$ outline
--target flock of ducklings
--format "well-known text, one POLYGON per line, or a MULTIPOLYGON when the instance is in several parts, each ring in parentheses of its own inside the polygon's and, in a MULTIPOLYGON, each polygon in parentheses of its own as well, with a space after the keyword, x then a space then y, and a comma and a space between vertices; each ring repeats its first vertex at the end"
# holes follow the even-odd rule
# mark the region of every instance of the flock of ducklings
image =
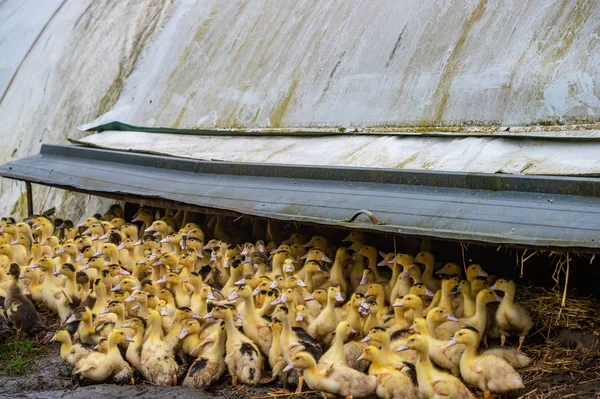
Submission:
POLYGON ((529 359, 519 351, 533 323, 526 310, 515 302, 515 282, 489 276, 479 264, 469 265, 463 275, 463 268, 450 262, 434 273, 435 258, 429 251, 416 254, 378 252, 375 246, 366 244, 364 233, 352 231, 338 248, 322 236, 306 237, 296 232, 282 242, 248 242, 243 233, 222 217, 207 217, 204 224, 190 220, 200 218, 186 212, 162 212, 142 207, 130 222, 125 222, 120 205, 113 206, 102 216, 88 217, 79 225, 38 215, 18 224, 10 218, 2 219, 0 226, 0 295, 4 296, 5 317, 24 334, 45 330, 31 301, 45 305, 60 316, 61 328, 52 339, 61 343, 60 357, 73 366, 74 377, 99 382, 130 383, 142 379, 156 385, 176 385, 207 388, 228 372, 233 383, 257 384, 276 379, 300 392, 304 384, 326 396, 400 398, 474 398, 462 381, 485 392, 485 398, 524 387, 516 368, 527 366, 529 359), (518 349, 495 348, 479 351, 480 342, 499 338, 502 345, 509 336, 518 340, 518 349))

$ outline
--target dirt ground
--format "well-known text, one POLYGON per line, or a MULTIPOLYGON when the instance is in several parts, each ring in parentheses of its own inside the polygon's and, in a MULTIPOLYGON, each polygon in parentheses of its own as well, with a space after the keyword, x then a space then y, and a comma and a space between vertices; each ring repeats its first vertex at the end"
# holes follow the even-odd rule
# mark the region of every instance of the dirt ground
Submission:
MULTIPOLYGON (((120 386, 105 384, 79 387, 71 380, 69 367, 60 362, 58 344, 39 344, 42 349, 41 355, 37 358, 35 370, 23 376, 17 377, 0 376, 0 398, 56 399, 61 398, 86 399, 121 399, 138 397, 143 398, 170 399, 235 398, 267 398, 271 394, 281 394, 281 387, 274 384, 256 387, 241 386, 232 387, 228 378, 224 377, 218 385, 209 391, 180 387, 158 387, 142 383, 134 386, 120 386)), ((526 347, 525 352, 534 359, 533 365, 520 371, 526 383, 526 388, 505 397, 510 399, 557 398, 600 398, 600 357, 598 353, 584 357, 581 344, 573 344, 573 339, 584 340, 584 338, 566 332, 558 341, 526 347), (559 351, 564 365, 562 372, 552 367, 548 354, 559 351), (580 368, 587 365, 590 374, 596 375, 596 379, 581 375, 580 368), (576 367, 571 363, 578 363, 576 367)), ((320 397, 304 392, 302 398, 315 398, 320 397)), ((478 397, 482 397, 481 392, 477 392, 478 397)), ((286 396, 276 396, 281 399, 286 396)))
MULTIPOLYGON (((521 291, 520 299, 533 314, 536 326, 526 341, 523 350, 533 361, 527 368, 519 370, 525 385, 524 389, 502 397, 506 399, 600 399, 600 310, 600 302, 588 299, 574 299, 567 302, 567 306, 560 312, 560 294, 531 287, 521 291)), ((256 387, 242 386, 231 386, 230 378, 226 376, 209 391, 180 387, 158 387, 143 383, 132 386, 119 386, 106 384, 86 386, 77 386, 70 377, 70 367, 59 361, 59 343, 47 343, 59 325, 54 315, 42 309, 40 315, 50 330, 46 336, 32 342, 39 349, 34 366, 22 376, 5 376, 0 369, 0 399, 9 398, 53 399, 58 398, 91 399, 151 398, 162 399, 243 398, 254 399, 305 398, 311 399, 321 397, 311 392, 304 392, 300 395, 287 395, 280 385, 273 383, 256 387)), ((472 389, 478 398, 483 398, 482 392, 472 389)))

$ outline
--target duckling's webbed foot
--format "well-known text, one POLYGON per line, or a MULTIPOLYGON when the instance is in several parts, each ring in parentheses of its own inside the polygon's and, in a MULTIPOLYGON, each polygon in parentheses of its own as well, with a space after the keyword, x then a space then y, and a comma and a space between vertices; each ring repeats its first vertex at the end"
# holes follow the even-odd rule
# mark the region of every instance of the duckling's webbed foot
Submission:
POLYGON ((178 379, 177 375, 173 375, 172 378, 172 385, 175 386, 177 385, 178 379))
POLYGON ((500 337, 501 342, 501 346, 504 346, 506 341, 506 336, 503 334, 501 334, 501 339, 500 337))
POLYGON ((490 399, 491 397, 491 392, 488 390, 487 389, 484 393, 484 399, 490 399))
POLYGON ((238 378, 235 374, 233 377, 232 375, 232 385, 235 386, 236 386, 238 382, 238 378))
POLYGON ((517 349, 519 351, 521 351, 521 349, 525 339, 525 336, 520 336, 519 339, 519 345, 517 349))
POLYGON ((304 381, 304 377, 300 375, 297 387, 295 391, 295 393, 301 393, 302 391, 304 381))

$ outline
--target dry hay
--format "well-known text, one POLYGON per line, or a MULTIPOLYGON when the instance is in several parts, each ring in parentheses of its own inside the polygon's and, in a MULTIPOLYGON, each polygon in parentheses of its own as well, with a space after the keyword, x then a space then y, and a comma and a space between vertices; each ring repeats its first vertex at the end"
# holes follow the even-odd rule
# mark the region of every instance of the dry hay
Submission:
POLYGON ((578 298, 567 295, 562 308, 563 292, 551 291, 537 287, 519 288, 517 301, 529 310, 536 324, 525 342, 524 352, 534 360, 529 367, 520 371, 526 388, 517 395, 518 399, 557 398, 594 398, 600 389, 600 302, 587 298, 578 298))
POLYGON ((277 388, 270 390, 267 394, 258 396, 253 396, 252 399, 265 399, 286 398, 309 398, 320 397, 317 392, 313 391, 305 391, 297 393, 291 392, 283 388, 277 388))

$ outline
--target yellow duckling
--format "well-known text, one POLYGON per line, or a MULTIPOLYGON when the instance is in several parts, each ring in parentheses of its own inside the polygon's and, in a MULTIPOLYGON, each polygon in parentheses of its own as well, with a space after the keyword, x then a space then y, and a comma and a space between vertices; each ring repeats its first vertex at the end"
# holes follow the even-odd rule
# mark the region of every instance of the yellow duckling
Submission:
POLYGON ((354 251, 358 251, 365 243, 365 232, 353 231, 348 234, 341 242, 350 242, 351 244, 349 248, 350 249, 354 251))
POLYGON ((452 277, 456 276, 460 278, 461 277, 463 272, 461 266, 455 263, 451 262, 444 264, 443 268, 437 271, 436 274, 448 277, 452 277))
POLYGON ((109 297, 107 288, 101 278, 97 278, 92 285, 92 294, 87 298, 95 299, 92 309, 92 313, 97 314, 101 312, 105 307, 109 301, 109 297))
POLYGON ((177 306, 190 306, 190 294, 186 290, 183 284, 183 278, 178 274, 174 272, 167 272, 160 280, 156 281, 156 285, 157 284, 167 283, 167 287, 171 289, 175 295, 175 301, 177 304, 177 306))
POLYGON ((199 335, 200 329, 200 325, 199 321, 193 318, 184 320, 183 327, 177 339, 181 340, 180 345, 182 352, 187 355, 191 355, 194 351, 201 343, 199 335))
MULTIPOLYGON (((351 288, 353 292, 357 292, 362 282, 363 278, 363 274, 365 270, 371 270, 365 267, 365 258, 357 252, 352 253, 352 260, 353 264, 349 271, 348 278, 351 288)), ((385 263, 382 265, 387 265, 387 260, 384 259, 385 263)), ((368 282, 363 282, 366 284, 368 282)), ((393 257, 393 254, 390 255, 393 257)))
POLYGON ((78 307, 66 322, 68 324, 79 320, 79 325, 77 331, 79 337, 79 341, 84 344, 95 345, 99 342, 102 337, 106 337, 114 324, 108 322, 94 327, 94 317, 90 309, 86 307, 78 307))
POLYGON ((16 244, 8 244, 0 245, 0 255, 4 255, 8 257, 10 263, 16 263, 21 266, 25 266, 29 264, 29 259, 27 259, 26 249, 21 245, 19 245, 17 241, 12 241, 16 244))
POLYGON ((328 249, 328 242, 326 238, 321 236, 313 236, 310 241, 306 242, 303 246, 307 248, 314 247, 319 249, 325 253, 327 253, 328 249))
POLYGON ((476 311, 476 304, 475 300, 471 296, 471 283, 467 280, 461 280, 458 285, 457 288, 461 295, 460 312, 457 308, 457 316, 468 318, 473 316, 476 311))
MULTIPOLYGON (((414 318, 423 317, 423 301, 418 295, 408 294, 398 301, 392 304, 392 307, 406 307, 408 311, 412 311, 412 315, 411 322, 414 318)), ((408 317, 405 312, 406 317, 408 317)))
POLYGON ((371 362, 368 374, 377 377, 377 384, 376 393, 379 398, 388 399, 404 398, 409 399, 418 399, 416 385, 417 381, 417 377, 414 364, 406 362, 400 370, 387 364, 386 359, 378 348, 374 346, 367 346, 363 352, 362 357, 371 362))
POLYGON ((359 359, 365 346, 365 344, 361 342, 351 341, 346 344, 345 343, 352 334, 356 334, 358 332, 353 329, 347 321, 343 321, 337 324, 335 337, 331 346, 322 356, 319 360, 319 365, 330 363, 345 365, 358 370, 365 371, 368 366, 365 362, 360 363, 359 359))
POLYGON ((197 359, 192 363, 184 380, 182 385, 202 389, 207 388, 220 379, 226 370, 225 355, 226 336, 224 323, 219 323, 218 327, 201 342, 199 344, 199 354, 197 359))
POLYGON ((224 321, 227 334, 225 363, 232 378, 232 384, 236 385, 238 380, 245 384, 256 385, 260 381, 263 364, 263 358, 257 346, 247 337, 243 333, 239 332, 234 324, 233 317, 234 310, 227 306, 218 305, 208 314, 203 318, 210 318, 214 317, 224 321))
POLYGON ((110 378, 117 383, 129 383, 132 379, 133 371, 130 366, 122 357, 117 344, 125 342, 129 339, 123 331, 117 329, 112 332, 108 339, 108 348, 106 354, 96 352, 89 355, 78 363, 75 373, 93 381, 102 382, 110 378))
POLYGON ((434 367, 429 358, 429 347, 427 339, 420 335, 411 335, 408 339, 406 344, 397 349, 401 351, 408 349, 414 349, 418 354, 418 359, 416 363, 416 368, 419 394, 424 398, 439 399, 443 398, 454 399, 476 399, 473 395, 459 379, 434 367))
MULTIPOLYGON (((450 347, 446 347, 450 340, 440 340, 431 335, 430 330, 425 319, 421 318, 416 318, 413 324, 414 331, 427 339, 429 347, 429 355, 432 361, 437 365, 449 371, 455 376, 460 377, 459 363, 464 349, 464 345, 458 345, 450 347)), ((443 308, 436 308, 428 314, 428 320, 433 317, 437 320, 444 319, 449 315, 443 308)))
POLYGON ((135 241, 131 238, 127 237, 121 242, 117 248, 119 252, 119 261, 122 266, 127 270, 131 272, 135 269, 136 263, 139 260, 136 255, 135 246, 134 247, 135 241))
POLYGON ((370 284, 366 294, 367 297, 374 296, 376 300, 378 309, 377 317, 382 321, 388 310, 386 303, 387 297, 384 286, 380 284, 370 284))
POLYGON ((398 253, 392 260, 388 262, 388 266, 391 266, 393 271, 392 278, 389 283, 388 287, 390 287, 390 301, 395 302, 398 297, 402 297, 408 294, 412 283, 410 279, 409 269, 414 263, 414 259, 410 254, 398 253))
POLYGON ((205 316, 208 312, 207 307, 209 301, 215 301, 215 297, 210 286, 204 283, 201 274, 197 272, 193 272, 189 277, 188 282, 193 286, 194 290, 191 296, 190 301, 190 307, 193 311, 195 313, 201 316, 205 316))
POLYGON ((496 320, 500 329, 501 339, 501 345, 504 345, 507 336, 519 335, 519 343, 518 350, 520 350, 523 344, 525 338, 534 324, 532 319, 526 309, 514 301, 516 288, 514 281, 499 279, 491 288, 497 290, 504 292, 504 296, 501 301, 496 314, 496 320))
POLYGON ((374 274, 377 282, 386 281, 379 272, 377 264, 378 253, 375 247, 367 245, 364 245, 357 253, 361 255, 367 259, 367 266, 374 274))
POLYGON ((447 277, 442 280, 441 289, 441 294, 440 301, 438 306, 442 308, 454 316, 454 308, 453 303, 452 292, 458 283, 458 279, 454 277, 447 277))
POLYGON ((244 320, 243 327, 244 334, 255 343, 264 355, 268 355, 270 349, 272 338, 272 332, 268 322, 266 320, 259 316, 256 310, 251 289, 247 284, 238 285, 236 290, 228 297, 228 301, 234 301, 241 297, 244 305, 241 310, 243 319, 244 320))
POLYGON ((329 346, 334 337, 335 329, 337 325, 337 321, 335 309, 336 302, 343 302, 344 299, 340 291, 339 287, 329 287, 327 291, 327 305, 309 326, 307 332, 311 336, 324 345, 329 346))
POLYGON ((33 269, 38 268, 43 271, 44 279, 41 286, 42 300, 50 309, 59 314, 59 318, 63 322, 68 318, 71 313, 71 309, 67 300, 60 290, 57 283, 57 279, 54 275, 55 269, 55 263, 50 257, 42 257, 40 261, 30 266, 33 269))
POLYGON ((479 332, 473 329, 466 328, 458 331, 448 345, 465 344, 466 348, 460 360, 460 372, 463 379, 468 383, 476 386, 483 390, 485 399, 489 399, 492 393, 505 393, 520 389, 524 387, 521 377, 507 362, 497 356, 485 355, 478 355, 477 352, 480 342, 480 337, 479 332))
POLYGON ((272 371, 272 378, 277 378, 285 384, 288 383, 297 383, 297 378, 291 381, 288 378, 288 374, 284 374, 283 370, 288 364, 283 354, 281 347, 281 334, 283 329, 283 325, 281 321, 274 319, 271 324, 272 332, 272 341, 268 356, 269 365, 272 371))
POLYGON ((55 335, 51 338, 50 342, 61 342, 60 355, 62 360, 67 362, 74 367, 83 359, 87 358, 90 353, 93 352, 89 349, 84 347, 80 344, 73 344, 71 338, 70 334, 65 330, 60 330, 55 333, 55 335))
POLYGON ((434 275, 435 258, 433 254, 429 252, 421 252, 416 255, 414 259, 415 263, 419 263, 424 265, 424 268, 422 276, 423 282, 430 291, 435 292, 441 289, 441 281, 437 278, 434 275))
POLYGON ((482 278, 487 281, 488 285, 492 285, 495 280, 494 276, 489 275, 485 270, 483 270, 482 266, 478 264, 472 264, 468 266, 466 273, 466 278, 469 282, 473 282, 476 278, 482 278))
POLYGON ((60 268, 54 275, 57 276, 62 275, 66 277, 65 281, 65 285, 62 290, 62 292, 67 300, 69 304, 73 309, 77 307, 81 304, 84 294, 80 289, 76 279, 76 270, 74 266, 69 263, 64 263, 60 268))
POLYGON ((487 310, 486 305, 495 301, 500 302, 501 298, 491 289, 484 289, 478 293, 476 301, 476 310, 475 315, 469 318, 463 318, 459 319, 460 326, 464 327, 468 326, 472 327, 484 334, 487 323, 487 310))
POLYGON ((26 285, 30 295, 33 300, 37 302, 42 302, 42 287, 40 281, 40 276, 37 270, 28 268, 23 270, 20 277, 24 278, 24 285, 26 285))
POLYGON ((391 336, 400 336, 406 334, 412 323, 407 319, 405 314, 407 309, 403 306, 393 306, 392 308, 394 312, 393 318, 387 315, 388 319, 387 319, 384 324, 391 336))
POLYGON ((478 278, 470 282, 471 286, 471 297, 473 301, 475 301, 478 293, 482 290, 488 288, 489 288, 489 286, 486 280, 482 278, 478 278))
POLYGON ((143 344, 140 358, 141 372, 145 379, 154 384, 160 386, 166 386, 175 385, 177 381, 176 375, 178 367, 171 349, 164 339, 162 326, 161 315, 156 310, 149 310, 148 329, 146 332, 147 337, 143 344))
POLYGON ((130 333, 122 327, 125 322, 125 309, 124 305, 120 302, 116 300, 112 300, 97 314, 100 316, 109 315, 111 316, 106 318, 115 324, 115 328, 119 328, 123 329, 126 333, 130 333))
POLYGON ((127 361, 137 370, 141 372, 142 368, 141 361, 141 354, 145 331, 147 324, 145 319, 138 317, 133 317, 122 325, 123 331, 133 330, 133 340, 130 340, 125 356, 127 361))
MULTIPOLYGON (((281 322, 282 330, 280 337, 280 345, 281 353, 285 360, 289 363, 293 357, 298 353, 305 351, 311 354, 315 359, 319 359, 322 355, 322 350, 320 344, 309 335, 301 328, 297 328, 291 327, 289 308, 279 304, 275 309, 272 316, 273 320, 281 322)), ((298 382, 297 392, 300 392, 303 382, 303 378, 300 373, 289 370, 282 374, 287 377, 287 382, 284 378, 284 382, 293 383, 298 382)))
POLYGON ((286 372, 296 368, 302 370, 304 379, 310 389, 321 392, 324 396, 335 395, 344 397, 361 398, 367 398, 374 394, 377 386, 377 377, 366 375, 347 366, 336 364, 329 364, 319 367, 315 359, 308 353, 304 352, 300 352, 293 357, 291 363, 282 371, 286 372))
POLYGON ((396 353, 395 349, 401 346, 405 343, 405 340, 396 340, 393 345, 390 334, 382 327, 373 327, 361 342, 369 344, 372 341, 377 343, 380 347, 386 365, 401 368, 403 367, 403 362, 414 362, 416 358, 416 354, 414 351, 410 351, 403 353, 396 353))
POLYGON ((125 299, 125 303, 136 302, 138 303, 130 309, 133 311, 137 311, 137 316, 142 318, 147 319, 149 314, 148 308, 148 298, 149 294, 147 292, 140 290, 134 290, 132 294, 125 299))
POLYGON ((337 249, 336 254, 333 265, 329 271, 329 280, 326 286, 335 285, 339 287, 342 295, 344 296, 348 294, 349 285, 346 279, 345 274, 346 267, 351 259, 348 249, 349 248, 341 247, 337 249))

